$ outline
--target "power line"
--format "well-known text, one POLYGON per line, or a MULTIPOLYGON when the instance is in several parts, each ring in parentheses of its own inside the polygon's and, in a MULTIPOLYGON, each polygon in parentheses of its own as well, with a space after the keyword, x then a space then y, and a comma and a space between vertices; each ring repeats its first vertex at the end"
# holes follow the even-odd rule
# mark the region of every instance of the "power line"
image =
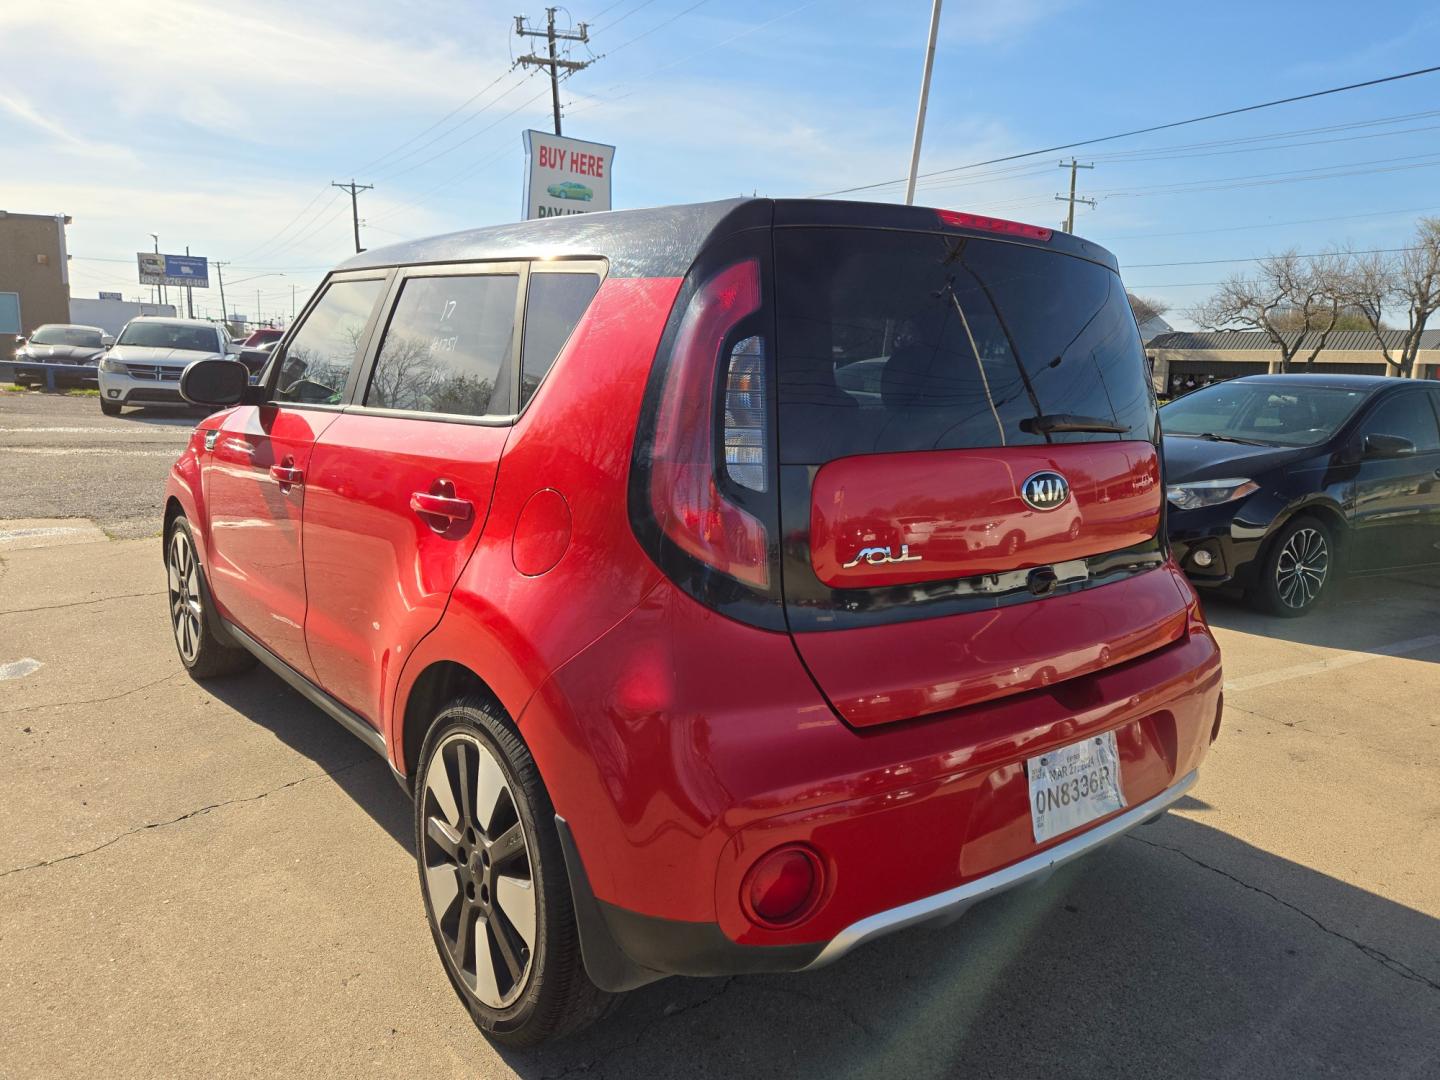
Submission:
POLYGON ((1181 236, 1206 235, 1215 233, 1245 231, 1303 224, 1323 223, 1399 215, 1440 211, 1440 206, 1408 208, 1336 216, 1263 223, 1258 223, 1191 230, 1176 231, 1160 233, 1150 232, 1126 234, 1114 234, 1111 239, 1167 238, 1181 236))
MULTIPOLYGON (((1440 64, 1429 67, 1274 100, 1088 139, 1074 141, 1040 149, 1013 154, 973 163, 925 173, 921 177, 932 177, 1015 160, 1058 152, 1175 128, 1278 106, 1439 72, 1440 64)), ((905 182, 906 177, 822 193, 811 197, 825 197, 868 190, 905 182)))
MULTIPOLYGON (((1159 268, 1227 264, 1245 262, 1261 262, 1271 256, 1263 256, 1153 263, 1144 264, 1138 263, 1129 263, 1124 266, 1126 270, 1145 268, 1159 268)), ((1304 259, 1324 258, 1339 255, 1387 254, 1416 250, 1411 247, 1368 249, 1351 251, 1295 254, 1294 257, 1304 259)))
MULTIPOLYGON (((373 168, 399 151, 409 146, 423 136, 468 107, 498 84, 515 69, 513 64, 493 80, 442 117, 409 139, 369 162, 357 168, 356 172, 366 171, 373 168)), ((417 149, 421 149, 469 122, 485 110, 481 110, 466 119, 417 149)))
POLYGON ((671 24, 709 1, 710 0, 697 0, 697 1, 669 18, 601 54, 597 59, 608 57, 621 50, 630 46, 661 29, 671 24))
POLYGON ((516 63, 528 68, 532 66, 547 69, 550 77, 553 105, 554 134, 559 137, 562 133, 561 120, 561 108, 559 96, 560 70, 565 70, 568 76, 591 65, 595 60, 575 61, 557 56, 557 42, 578 41, 582 43, 589 43, 587 23, 581 22, 576 32, 557 30, 555 23, 556 6, 546 8, 547 18, 546 30, 527 29, 525 15, 515 15, 517 37, 544 37, 548 44, 548 57, 537 56, 533 52, 517 59, 516 63))
POLYGON ((373 190, 374 184, 359 185, 353 179, 347 184, 332 181, 331 186, 348 191, 351 197, 355 252, 357 255, 363 251, 360 241, 358 209, 358 192, 364 190, 373 190))

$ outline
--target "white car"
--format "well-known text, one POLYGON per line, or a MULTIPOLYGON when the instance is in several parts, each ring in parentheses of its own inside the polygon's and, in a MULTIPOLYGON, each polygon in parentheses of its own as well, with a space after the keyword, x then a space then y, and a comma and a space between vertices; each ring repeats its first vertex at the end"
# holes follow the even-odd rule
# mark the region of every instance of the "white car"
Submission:
POLYGON ((233 358, 232 346, 222 327, 206 321, 143 316, 132 320, 124 327, 114 345, 101 358, 98 375, 101 411, 108 416, 119 415, 123 405, 165 403, 184 404, 179 392, 180 377, 186 367, 194 361, 209 358, 233 358))

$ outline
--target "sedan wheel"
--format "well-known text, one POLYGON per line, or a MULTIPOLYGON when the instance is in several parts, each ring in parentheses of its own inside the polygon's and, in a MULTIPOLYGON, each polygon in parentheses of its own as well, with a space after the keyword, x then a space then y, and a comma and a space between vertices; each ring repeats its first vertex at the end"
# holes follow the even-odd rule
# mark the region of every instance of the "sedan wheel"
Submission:
POLYGON ((1329 573, 1330 561, 1329 545, 1325 537, 1315 528, 1306 527, 1295 531, 1281 549, 1275 570, 1277 593, 1285 606, 1299 610, 1308 607, 1317 599, 1329 573))
POLYGON ((490 749, 469 733, 454 732, 439 745, 426 777, 423 808, 425 828, 423 862, 431 916, 458 975, 481 1003, 497 1011, 512 1004, 525 989, 535 948, 537 910, 530 849, 514 794, 500 763, 490 749))

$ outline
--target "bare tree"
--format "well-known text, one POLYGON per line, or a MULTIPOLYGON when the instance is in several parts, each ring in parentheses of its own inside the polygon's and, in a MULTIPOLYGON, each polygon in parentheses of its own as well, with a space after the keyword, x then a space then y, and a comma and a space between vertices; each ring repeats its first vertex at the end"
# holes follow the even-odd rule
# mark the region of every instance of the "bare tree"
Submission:
POLYGON ((1292 249, 1262 259, 1253 276, 1235 275, 1225 281, 1215 295, 1187 313, 1197 324, 1211 329, 1240 328, 1264 332, 1281 352, 1281 372, 1289 371, 1304 344, 1312 346, 1303 363, 1310 369, 1338 323, 1346 297, 1345 259, 1333 252, 1314 258, 1303 258, 1292 249))
POLYGON ((1385 361, 1395 374, 1407 377, 1412 374, 1422 335, 1430 318, 1440 307, 1440 218, 1428 217, 1419 220, 1412 244, 1397 255, 1387 256, 1381 253, 1352 257, 1348 269, 1345 302, 1364 317, 1377 342, 1385 361), (1384 318, 1386 311, 1405 311, 1406 321, 1397 352, 1389 343, 1384 318))
POLYGON ((1163 301, 1126 292, 1126 296, 1138 325, 1143 325, 1153 319, 1164 316, 1170 309, 1169 305, 1163 301))

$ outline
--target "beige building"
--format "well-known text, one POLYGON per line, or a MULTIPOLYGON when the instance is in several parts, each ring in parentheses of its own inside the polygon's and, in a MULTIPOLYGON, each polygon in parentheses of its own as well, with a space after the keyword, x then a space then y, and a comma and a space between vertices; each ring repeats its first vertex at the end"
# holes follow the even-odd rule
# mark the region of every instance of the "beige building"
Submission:
MULTIPOLYGON (((69 323, 70 288, 68 271, 65 228, 71 220, 68 216, 12 213, 0 209, 0 293, 18 294, 22 332, 27 334, 43 323, 69 323)), ((0 358, 12 359, 16 339, 13 334, 0 334, 0 358)))
MULTIPOLYGON (((1146 351, 1152 362, 1155 385, 1160 393, 1179 394, 1211 382, 1252 374, 1279 373, 1280 355, 1273 342, 1262 332, 1240 331, 1214 332, 1175 332, 1159 335, 1148 342, 1146 351)), ((1313 370, 1319 373, 1374 374, 1383 375, 1390 371, 1372 332, 1348 331, 1331 334, 1316 360, 1313 370)), ((1440 378, 1440 330, 1426 330, 1422 336, 1420 350, 1416 359, 1414 378, 1440 378)), ((1399 354, 1401 331, 1389 331, 1386 339, 1393 355, 1399 354)), ((1308 341, 1297 354, 1302 359, 1309 354, 1308 341)), ((1305 371, 1303 364, 1292 363, 1291 371, 1305 371)))

